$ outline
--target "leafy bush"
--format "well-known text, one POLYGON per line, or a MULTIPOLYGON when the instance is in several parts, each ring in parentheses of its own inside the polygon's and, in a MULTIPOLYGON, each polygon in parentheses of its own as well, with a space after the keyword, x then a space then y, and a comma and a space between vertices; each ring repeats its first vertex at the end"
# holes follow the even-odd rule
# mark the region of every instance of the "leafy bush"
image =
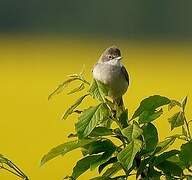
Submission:
POLYGON ((72 75, 53 92, 49 97, 49 100, 53 96, 61 92, 73 81, 80 81, 80 86, 67 93, 70 94, 84 90, 87 85, 88 90, 85 94, 75 101, 64 113, 62 119, 66 119, 73 113, 78 113, 78 120, 75 124, 76 134, 69 134, 69 138, 74 138, 74 140, 66 142, 53 148, 42 158, 41 165, 42 165, 60 155, 64 155, 73 150, 79 148, 82 153, 82 159, 78 160, 71 175, 65 178, 76 179, 82 174, 88 170, 98 169, 99 175, 98 177, 92 178, 92 180, 123 180, 128 178, 129 176, 134 175, 139 179, 160 179, 160 177, 164 177, 164 179, 192 179, 191 171, 192 157, 192 148, 191 133, 189 127, 190 121, 186 120, 185 109, 187 101, 187 97, 186 96, 182 102, 158 95, 154 95, 142 100, 139 106, 136 110, 131 118, 128 117, 128 110, 117 106, 106 96, 107 92, 107 88, 102 84, 95 80, 90 84, 84 77, 82 73, 72 75), (166 137, 164 140, 159 142, 158 131, 153 122, 161 116, 165 110, 164 106, 167 106, 169 111, 176 106, 178 106, 180 110, 168 119, 172 131, 174 128, 181 127, 182 133, 166 137), (88 97, 91 97, 98 100, 98 104, 82 111, 76 108, 88 97), (170 147, 177 139, 182 140, 183 143, 179 149, 170 149, 170 147))

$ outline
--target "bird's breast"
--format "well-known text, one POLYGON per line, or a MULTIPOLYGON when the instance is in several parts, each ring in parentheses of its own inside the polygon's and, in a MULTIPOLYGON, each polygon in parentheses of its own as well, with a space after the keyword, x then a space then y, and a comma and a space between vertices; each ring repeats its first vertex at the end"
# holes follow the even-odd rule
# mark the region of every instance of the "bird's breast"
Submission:
POLYGON ((124 75, 121 70, 121 66, 115 66, 107 64, 103 64, 97 63, 99 64, 96 64, 93 70, 93 76, 96 80, 100 81, 105 84, 109 87, 109 95, 112 96, 121 96, 126 92, 128 85, 128 83, 125 78, 124 75))

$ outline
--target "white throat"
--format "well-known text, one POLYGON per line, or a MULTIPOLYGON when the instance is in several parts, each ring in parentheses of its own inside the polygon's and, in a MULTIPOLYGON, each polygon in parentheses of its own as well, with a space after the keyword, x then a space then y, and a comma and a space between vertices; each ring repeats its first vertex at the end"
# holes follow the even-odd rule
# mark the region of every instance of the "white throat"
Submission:
POLYGON ((102 62, 105 64, 116 66, 121 66, 121 65, 120 61, 116 59, 111 59, 113 60, 102 62))

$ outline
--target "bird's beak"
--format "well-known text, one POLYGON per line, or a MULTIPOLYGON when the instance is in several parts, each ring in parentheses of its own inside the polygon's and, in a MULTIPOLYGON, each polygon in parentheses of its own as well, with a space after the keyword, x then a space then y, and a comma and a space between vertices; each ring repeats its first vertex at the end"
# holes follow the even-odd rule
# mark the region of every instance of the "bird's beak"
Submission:
POLYGON ((120 56, 115 59, 119 61, 123 58, 121 56, 120 56))

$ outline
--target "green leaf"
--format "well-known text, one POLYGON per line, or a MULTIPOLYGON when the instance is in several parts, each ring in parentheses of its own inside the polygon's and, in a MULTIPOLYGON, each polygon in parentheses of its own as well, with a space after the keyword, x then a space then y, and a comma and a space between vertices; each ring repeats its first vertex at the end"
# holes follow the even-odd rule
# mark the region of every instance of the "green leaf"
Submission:
POLYGON ((100 122, 98 126, 101 127, 110 128, 113 121, 109 115, 104 121, 100 122))
POLYGON ((87 145, 82 148, 81 149, 83 153, 83 155, 85 155, 89 154, 89 155, 93 154, 97 154, 103 152, 101 153, 108 151, 106 152, 111 151, 115 152, 114 151, 116 150, 116 146, 113 144, 111 140, 107 139, 100 139, 102 140, 95 141, 87 145))
POLYGON ((155 158, 153 164, 155 166, 161 163, 171 157, 175 155, 180 153, 180 151, 176 150, 170 150, 172 151, 165 152, 160 155, 156 157, 155 158))
POLYGON ((126 128, 125 128, 121 131, 124 136, 127 137, 128 140, 131 141, 135 139, 140 136, 143 132, 143 131, 135 121, 134 120, 133 124, 130 125, 126 128))
POLYGON ((63 120, 67 119, 68 116, 73 113, 74 110, 79 106, 86 96, 88 96, 88 94, 85 95, 76 100, 74 104, 69 107, 64 113, 65 114, 63 114, 61 119, 63 120))
POLYGON ((158 171, 154 169, 155 168, 151 166, 148 171, 147 176, 147 180, 149 176, 149 179, 151 180, 160 180, 161 174, 162 176, 161 172, 158 171))
POLYGON ((83 70, 82 72, 78 74, 73 74, 68 76, 71 78, 76 78, 84 83, 88 85, 90 85, 90 83, 86 80, 85 79, 83 74, 83 70))
POLYGON ((184 111, 185 109, 188 97, 187 96, 182 100, 181 104, 184 111))
POLYGON ((96 161, 95 160, 101 155, 91 155, 93 156, 89 156, 82 158, 84 159, 79 160, 73 169, 72 177, 75 179, 79 178, 78 177, 89 169, 90 169, 92 163, 96 161))
POLYGON ((8 164, 8 159, 6 158, 1 154, 0 155, 0 163, 3 163, 8 164))
POLYGON ((109 116, 109 111, 106 105, 107 104, 102 103, 95 107, 91 107, 84 111, 78 119, 78 121, 75 126, 76 126, 77 133, 79 137, 80 138, 87 137, 98 124, 104 120, 109 116))
POLYGON ((120 163, 118 162, 115 163, 111 166, 113 167, 108 168, 102 176, 105 177, 111 177, 112 176, 122 169, 122 167, 120 163))
POLYGON ((111 158, 106 162, 100 165, 98 170, 100 174, 102 171, 107 165, 117 162, 117 157, 113 157, 111 158))
POLYGON ((166 175, 171 176, 182 177, 180 176, 184 173, 183 172, 182 168, 175 163, 174 162, 166 161, 166 160, 156 166, 158 169, 163 171, 166 175))
POLYGON ((168 120, 171 125, 171 130, 172 130, 177 127, 182 126, 184 123, 185 117, 183 112, 178 112, 175 114, 170 118, 168 120))
POLYGON ((157 145, 158 141, 158 133, 156 127, 151 123, 149 123, 143 127, 143 137, 145 146, 144 147, 142 151, 144 152, 142 153, 149 153, 154 151, 157 145))
POLYGON ((137 109, 133 115, 132 119, 136 118, 137 117, 142 113, 145 111, 149 111, 149 112, 157 110, 155 109, 157 108, 170 103, 170 100, 166 97, 165 97, 158 95, 153 95, 155 96, 151 96, 141 101, 139 108, 137 109))
POLYGON ((167 159, 167 161, 169 161, 175 163, 183 169, 185 169, 185 165, 184 164, 180 159, 179 154, 176 154, 172 156, 167 159))
POLYGON ((91 170, 92 170, 104 163, 108 161, 111 157, 115 150, 114 148, 113 150, 109 150, 105 152, 101 155, 99 155, 101 156, 97 158, 91 165, 91 170))
POLYGON ((171 137, 167 137, 166 139, 159 143, 158 144, 156 148, 155 153, 160 153, 164 151, 170 147, 168 146, 171 146, 175 141, 177 137, 175 136, 169 136, 171 137))
POLYGON ((119 119, 119 121, 123 128, 129 127, 128 126, 128 110, 127 109, 121 113, 119 119))
POLYGON ((95 127, 91 133, 90 136, 95 137, 102 136, 106 136, 113 135, 113 133, 112 129, 111 129, 104 127, 95 127))
POLYGON ((60 155, 63 155, 73 150, 86 145, 96 140, 94 139, 85 139, 78 141, 78 140, 67 142, 57 146, 49 151, 46 155, 45 154, 41 160, 41 165, 45 164, 48 161, 60 155))
POLYGON ((107 139, 105 139, 101 140, 95 141, 87 145, 86 147, 90 155, 91 154, 95 154, 103 152, 113 151, 114 152, 116 148, 116 147, 111 140, 107 139))
POLYGON ((69 92, 67 94, 69 95, 83 90, 85 87, 84 83, 81 83, 80 85, 69 92))
POLYGON ((158 118, 162 115, 163 111, 161 108, 159 111, 154 111, 156 112, 152 111, 144 111, 140 114, 138 122, 141 124, 146 123, 148 123, 158 118))
POLYGON ((102 139, 104 140, 100 140, 93 142, 83 148, 86 148, 88 152, 88 154, 96 154, 100 153, 101 155, 96 160, 96 161, 91 164, 91 169, 93 169, 104 163, 109 160, 114 152, 115 152, 116 148, 116 147, 111 140, 107 139, 102 139), (104 154, 101 154, 102 152, 104 154))
POLYGON ((93 98, 95 98, 101 101, 101 102, 105 102, 105 96, 109 95, 108 94, 108 90, 106 86, 102 83, 101 82, 94 79, 93 80, 93 81, 89 90, 89 91, 93 98))
POLYGON ((142 142, 140 140, 136 139, 134 140, 127 145, 127 147, 120 152, 117 157, 119 161, 119 163, 120 161, 122 165, 128 170, 130 169, 133 163, 133 161, 135 157, 136 153, 140 151, 142 144, 142 142))
POLYGON ((68 79, 61 84, 48 96, 48 100, 49 100, 54 96, 62 92, 70 83, 74 81, 79 80, 79 78, 77 77, 72 77, 68 79))
POLYGON ((175 100, 171 100, 168 106, 168 110, 170 110, 174 107, 176 106, 181 107, 181 103, 179 101, 175 100))
POLYGON ((179 156, 181 160, 182 161, 183 161, 186 166, 188 166, 192 165, 192 142, 188 142, 188 143, 182 145, 181 147, 181 151, 179 156))

